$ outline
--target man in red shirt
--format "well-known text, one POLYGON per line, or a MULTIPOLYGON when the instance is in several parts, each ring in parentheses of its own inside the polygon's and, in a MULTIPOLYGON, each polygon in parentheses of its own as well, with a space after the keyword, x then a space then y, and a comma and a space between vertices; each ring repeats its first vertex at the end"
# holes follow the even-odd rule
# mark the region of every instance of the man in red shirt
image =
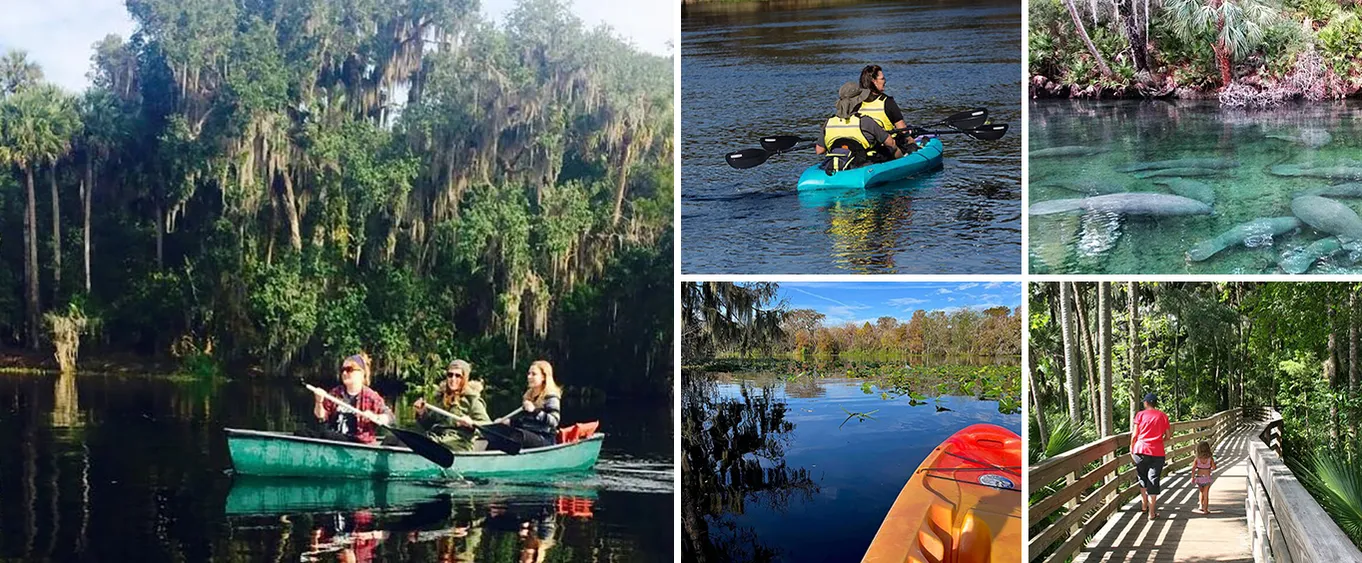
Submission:
POLYGON ((1131 435, 1130 451, 1135 465, 1142 498, 1142 506, 1151 521, 1157 518, 1156 504, 1160 491, 1160 477, 1166 460, 1165 442, 1171 438, 1170 424, 1167 415, 1156 408, 1157 396, 1153 393, 1149 393, 1143 398, 1144 409, 1136 414, 1132 422, 1133 429, 1131 435))

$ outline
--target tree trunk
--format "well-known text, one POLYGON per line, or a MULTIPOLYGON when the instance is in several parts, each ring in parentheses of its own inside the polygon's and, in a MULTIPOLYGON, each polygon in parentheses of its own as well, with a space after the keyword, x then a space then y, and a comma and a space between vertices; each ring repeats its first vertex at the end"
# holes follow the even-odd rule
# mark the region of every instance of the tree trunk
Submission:
POLYGON ((301 252, 300 218, 293 183, 287 168, 281 168, 279 172, 283 179, 284 191, 284 208, 289 236, 290 245, 294 252, 301 252))
POLYGON ((1112 345, 1111 320, 1110 282, 1100 282, 1098 286, 1099 343, 1100 367, 1100 426, 1101 436, 1105 437, 1114 434, 1113 429, 1114 425, 1112 403, 1112 364, 1111 349, 1112 345))
POLYGON ((1077 339, 1073 332, 1072 308, 1069 295, 1070 291, 1066 282, 1059 282, 1060 288, 1061 329, 1064 353, 1064 367, 1066 378, 1067 404, 1070 419, 1076 426, 1081 425, 1081 414, 1078 401, 1079 389, 1079 377, 1076 364, 1077 360, 1076 355, 1077 339))
POLYGON ((1099 70, 1103 76, 1110 76, 1112 73, 1105 60, 1092 42, 1081 20, 1081 18, 1074 4, 1074 0, 1064 0, 1064 4, 1069 13, 1074 24, 1082 40, 1090 53, 1096 61, 1099 70))
POLYGON ((1091 329, 1086 317, 1086 307, 1082 297, 1082 291, 1081 286, 1074 282, 1070 282, 1072 291, 1077 324, 1080 328, 1079 332, 1081 336, 1087 389, 1088 408, 1096 426, 1098 421, 1100 408, 1097 393, 1098 384, 1097 377, 1097 359, 1098 352, 1094 344, 1094 340, 1091 329))
POLYGON ((62 262, 60 226, 60 219, 57 178, 57 168, 54 161, 51 171, 51 176, 52 226, 53 273, 52 304, 55 306, 59 297, 61 281, 62 262))
POLYGON ((1116 4, 1130 48, 1132 60, 1137 72, 1146 72, 1150 70, 1148 62, 1147 39, 1143 27, 1136 16, 1138 12, 1134 5, 1135 0, 1118 0, 1116 4))
POLYGON ((1349 388, 1350 395, 1355 397, 1358 389, 1358 339, 1357 306, 1358 289, 1354 289, 1350 294, 1348 307, 1349 345, 1349 358, 1348 362, 1349 388))
POLYGON ((1130 341, 1129 348, 1131 387, 1132 394, 1130 402, 1130 421, 1133 430, 1133 423, 1135 416, 1141 408, 1142 397, 1143 393, 1140 379, 1141 365, 1141 358, 1139 329, 1140 325, 1138 314, 1138 287, 1136 282, 1127 282, 1127 290, 1129 299, 1128 310, 1130 327, 1129 332, 1130 341))
POLYGON ((1335 308, 1332 304, 1327 307, 1328 317, 1327 355, 1324 364, 1324 374, 1328 385, 1329 425, 1330 447, 1334 448, 1338 447, 1338 414, 1337 401, 1334 396, 1337 380, 1337 331, 1335 324, 1335 308))
POLYGON ((158 201, 155 208, 156 216, 156 256, 157 270, 160 271, 164 269, 164 245, 165 223, 165 214, 163 204, 158 201))
POLYGON ((1220 10, 1222 4, 1222 0, 1211 0, 1211 6, 1217 13, 1217 38, 1213 46, 1213 51, 1220 71, 1222 82, 1222 88, 1230 85, 1232 81, 1232 73, 1230 57, 1223 38, 1225 24, 1225 20, 1223 14, 1220 10))
POLYGON ((631 143, 626 143, 622 160, 618 183, 616 189, 612 220, 612 226, 617 225, 622 215, 622 203, 626 193, 629 169, 632 163, 632 154, 633 148, 631 143))
POLYGON ((25 215, 25 263, 26 285, 26 309, 28 329, 28 344, 33 351, 38 349, 40 309, 36 214, 36 198, 34 184, 34 174, 32 162, 25 165, 26 179, 26 185, 27 207, 25 215))
POLYGON ((1043 451, 1048 447, 1049 427, 1046 417, 1045 411, 1040 401, 1040 396, 1039 389, 1036 382, 1035 361, 1035 355, 1036 351, 1033 348, 1028 355, 1028 360, 1026 377, 1030 386, 1030 395, 1034 414, 1041 443, 1041 450, 1043 451))
POLYGON ((82 186, 83 226, 83 251, 84 273, 84 287, 87 294, 91 293, 90 268, 90 225, 92 194, 94 190, 93 159, 87 155, 85 175, 85 181, 82 186))

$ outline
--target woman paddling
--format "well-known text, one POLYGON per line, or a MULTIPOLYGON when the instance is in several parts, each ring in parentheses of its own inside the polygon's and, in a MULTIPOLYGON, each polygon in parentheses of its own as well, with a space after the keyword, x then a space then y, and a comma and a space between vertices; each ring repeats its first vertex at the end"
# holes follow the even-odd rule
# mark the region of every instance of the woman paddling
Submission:
POLYGON ((859 111, 863 115, 872 118, 886 130, 903 129, 907 127, 901 110, 892 97, 886 94, 884 90, 887 80, 880 66, 872 64, 863 68, 859 80, 860 87, 871 92, 867 100, 863 102, 859 111))
POLYGON ((1160 480, 1166 457, 1165 442, 1171 438, 1170 424, 1167 415, 1156 408, 1157 396, 1153 393, 1149 393, 1143 399, 1144 409, 1137 413, 1132 422, 1134 428, 1131 437, 1130 447, 1132 458, 1135 463, 1142 499, 1142 506, 1147 512, 1149 520, 1157 519, 1156 502, 1161 491, 1160 480))
POLYGON ((554 379, 552 366, 546 361, 540 360, 532 363, 527 373, 527 386, 520 411, 511 415, 497 419, 493 425, 482 427, 482 433, 489 443, 489 449, 505 450, 507 441, 517 443, 523 448, 536 448, 556 444, 561 404, 561 390, 554 379))
POLYGON ((428 408, 423 397, 414 402, 418 423, 429 436, 454 451, 470 451, 473 446, 475 425, 491 422, 482 396, 483 382, 471 380, 472 368, 467 361, 456 359, 447 366, 445 380, 440 384, 439 391, 441 408, 457 416, 452 420, 428 408))
POLYGON ((314 389, 315 401, 313 414, 323 427, 310 433, 312 437, 369 444, 375 443, 377 439, 377 425, 391 425, 394 417, 381 396, 369 387, 371 359, 362 352, 344 359, 339 376, 341 383, 330 391, 331 396, 361 411, 359 415, 342 411, 333 403, 324 399, 325 393, 314 389))

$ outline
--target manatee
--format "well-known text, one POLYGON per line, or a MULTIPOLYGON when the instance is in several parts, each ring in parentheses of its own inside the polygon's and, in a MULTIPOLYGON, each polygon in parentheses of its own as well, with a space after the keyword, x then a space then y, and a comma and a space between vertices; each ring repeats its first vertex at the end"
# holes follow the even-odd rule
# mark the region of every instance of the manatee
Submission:
POLYGON ((1300 221, 1294 217, 1277 217, 1275 218, 1260 218, 1238 225, 1211 239, 1200 242, 1187 251, 1187 258, 1192 261, 1202 261, 1229 247, 1238 245, 1253 237, 1274 236, 1294 230, 1300 226, 1300 221))
POLYGON ((1120 170, 1127 172, 1133 172, 1177 168, 1197 168, 1230 169, 1238 167, 1238 161, 1215 158, 1188 158, 1182 159, 1155 161, 1133 164, 1120 170))
POLYGON ((1349 166, 1310 167, 1299 165, 1282 164, 1269 167, 1269 173, 1280 176, 1295 177, 1312 177, 1339 180, 1362 180, 1362 167, 1349 166))
POLYGON ((1310 189, 1303 192, 1299 195, 1311 195, 1332 197, 1353 198, 1362 198, 1362 182, 1353 182, 1329 186, 1319 187, 1310 189))
POLYGON ((1087 198, 1051 200, 1032 204, 1029 210, 1029 215, 1044 215, 1076 211, 1098 211, 1129 215, 1158 216, 1172 216, 1206 214, 1212 213, 1211 207, 1204 203, 1190 198, 1174 195, 1139 192, 1099 195, 1087 198))
POLYGON ((1156 181, 1155 184, 1167 185, 1172 192, 1177 195, 1201 201, 1209 205, 1214 204, 1215 195, 1211 187, 1207 184, 1201 181, 1178 178, 1169 178, 1156 181))
POLYGON ((1215 176, 1221 173, 1219 170, 1207 168, 1195 168, 1183 167, 1181 168, 1171 168, 1148 171, 1138 172, 1134 174, 1137 178, 1171 177, 1196 177, 1215 176))
POLYGON ((1342 245, 1337 237, 1327 237, 1309 245, 1298 252, 1282 258, 1279 264, 1283 271, 1292 274, 1301 274, 1306 272, 1320 259, 1333 254, 1342 249, 1342 245))
POLYGON ((1111 184, 1107 181, 1092 179, 1085 179, 1066 182, 1049 182, 1042 184, 1032 184, 1044 187, 1053 188, 1091 195, 1118 193, 1122 193, 1126 191, 1122 186, 1111 184))
POLYGON ((1089 156, 1106 151, 1100 148, 1083 146, 1062 146, 1028 151, 1028 155, 1035 158, 1046 157, 1066 157, 1089 156))
POLYGON ((1319 231, 1352 239, 1362 239, 1362 219, 1349 207, 1337 201, 1317 196, 1306 195, 1293 199, 1291 206, 1293 214, 1303 222, 1319 231))
POLYGON ((1294 135, 1282 135, 1276 134, 1264 136, 1268 138, 1282 140, 1307 146, 1313 148, 1317 148, 1329 144, 1332 140, 1332 135, 1327 131, 1321 129, 1309 128, 1304 128, 1294 135))

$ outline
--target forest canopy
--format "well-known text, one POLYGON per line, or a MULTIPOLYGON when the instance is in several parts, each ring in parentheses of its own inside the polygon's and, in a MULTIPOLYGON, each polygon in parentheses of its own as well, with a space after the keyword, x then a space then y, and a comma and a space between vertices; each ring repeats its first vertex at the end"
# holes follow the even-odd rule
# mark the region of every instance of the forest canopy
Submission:
POLYGON ((126 0, 137 29, 130 39, 111 35, 92 46, 89 89, 70 94, 42 80, 41 69, 18 51, 0 57, 0 320, 0 343, 40 350, 51 337, 40 316, 51 311, 89 316, 95 349, 283 373, 298 367, 331 365, 339 355, 367 349, 383 374, 415 377, 456 357, 515 369, 540 356, 575 367, 602 388, 657 393, 671 389, 673 60, 641 52, 606 28, 588 29, 563 0, 521 0, 499 26, 483 19, 474 0, 298 1, 126 0))

